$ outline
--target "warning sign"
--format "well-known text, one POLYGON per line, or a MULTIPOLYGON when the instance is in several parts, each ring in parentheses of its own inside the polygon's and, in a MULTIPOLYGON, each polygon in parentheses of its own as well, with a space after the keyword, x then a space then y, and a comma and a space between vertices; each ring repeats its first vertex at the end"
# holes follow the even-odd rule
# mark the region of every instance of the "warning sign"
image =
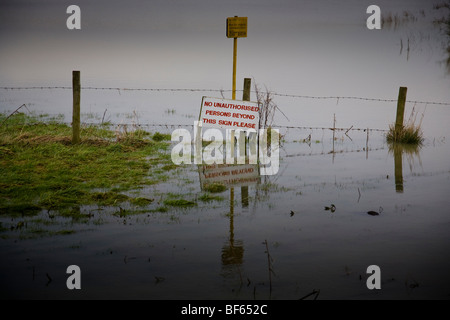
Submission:
POLYGON ((202 123, 203 127, 208 127, 228 129, 239 129, 247 131, 251 129, 258 130, 259 120, 259 107, 256 102, 233 100, 215 98, 207 97, 203 97, 199 120, 202 123))
POLYGON ((247 22, 248 18, 246 17, 230 17, 228 18, 227 19, 227 27, 226 31, 228 39, 229 38, 238 38, 247 37, 247 22))

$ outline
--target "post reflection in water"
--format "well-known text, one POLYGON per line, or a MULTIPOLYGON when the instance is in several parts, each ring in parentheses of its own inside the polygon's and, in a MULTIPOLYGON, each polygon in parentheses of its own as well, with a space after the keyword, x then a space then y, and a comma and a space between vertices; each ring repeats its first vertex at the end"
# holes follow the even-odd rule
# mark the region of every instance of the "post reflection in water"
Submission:
POLYGON ((394 159, 395 177, 395 188, 397 193, 404 193, 403 166, 403 154, 407 155, 412 160, 416 155, 420 160, 419 154, 421 145, 412 145, 397 143, 389 144, 389 152, 393 154, 394 159))
POLYGON ((403 149, 401 145, 397 145, 393 146, 394 157, 395 173, 395 184, 396 192, 401 193, 403 193, 403 163, 402 159, 403 149))
POLYGON ((232 277, 236 273, 240 274, 239 269, 243 262, 244 251, 243 242, 242 240, 235 240, 234 235, 234 188, 230 188, 230 208, 229 217, 230 221, 229 228, 229 238, 222 248, 222 253, 221 257, 222 263, 222 275, 225 277, 232 277))
POLYGON ((243 240, 235 240, 234 225, 235 187, 240 188, 241 194, 241 204, 242 208, 248 208, 249 204, 249 185, 254 185, 260 182, 259 170, 258 165, 251 164, 231 165, 220 165, 215 164, 199 166, 199 173, 201 188, 204 191, 210 192, 216 190, 220 191, 224 189, 229 189, 230 198, 229 207, 229 237, 222 247, 221 254, 222 270, 221 275, 226 278, 232 278, 238 275, 241 285, 243 281, 240 267, 243 263, 244 251, 243 240))
POLYGON ((249 204, 248 187, 249 186, 242 186, 241 189, 241 198, 242 206, 243 208, 247 208, 249 204))

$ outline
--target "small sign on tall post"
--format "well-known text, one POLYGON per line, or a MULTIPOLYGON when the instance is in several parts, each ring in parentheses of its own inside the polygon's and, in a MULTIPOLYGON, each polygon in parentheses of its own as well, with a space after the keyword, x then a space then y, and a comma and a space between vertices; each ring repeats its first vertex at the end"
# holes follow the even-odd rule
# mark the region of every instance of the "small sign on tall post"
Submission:
POLYGON ((228 38, 234 38, 233 53, 233 68, 232 91, 232 99, 235 100, 236 98, 236 70, 237 48, 237 38, 243 38, 247 37, 247 23, 248 17, 240 17, 236 16, 227 18, 227 23, 226 34, 228 38))

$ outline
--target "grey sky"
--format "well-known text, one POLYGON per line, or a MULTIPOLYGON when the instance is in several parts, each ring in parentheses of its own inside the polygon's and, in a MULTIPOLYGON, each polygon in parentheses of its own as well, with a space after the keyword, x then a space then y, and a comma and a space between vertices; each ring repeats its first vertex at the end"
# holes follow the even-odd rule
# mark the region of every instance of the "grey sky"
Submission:
POLYGON ((390 36, 376 31, 370 31, 365 27, 366 9, 370 4, 378 3, 383 12, 408 10, 415 11, 422 7, 431 8, 432 3, 424 0, 401 0, 395 1, 349 0, 345 1, 329 0, 245 0, 219 1, 165 0, 95 1, 79 0, 75 1, 41 0, 8 0, 0 2, 0 38, 2 45, 0 51, 1 83, 50 83, 67 78, 67 73, 76 68, 83 69, 85 76, 109 81, 130 80, 134 85, 141 80, 154 85, 200 84, 209 83, 215 86, 228 86, 232 40, 225 37, 225 22, 227 17, 236 15, 249 17, 248 38, 238 40, 238 72, 245 72, 247 76, 272 77, 264 82, 277 86, 285 85, 273 77, 285 76, 291 81, 297 77, 299 72, 307 73, 312 81, 319 83, 324 81, 311 70, 338 73, 338 64, 355 63, 355 73, 363 66, 376 63, 367 53, 375 54, 374 48, 382 54, 383 50, 392 49, 384 44, 382 49, 377 43, 390 36), (66 25, 66 7, 75 3, 81 7, 81 30, 67 30, 66 25), (317 57, 321 62, 310 61, 310 56, 317 57), (216 70, 216 76, 211 77, 211 68, 216 70), (332 66, 327 64, 332 60, 336 60, 332 66))
POLYGON ((135 32, 181 32, 191 30, 207 32, 223 26, 225 17, 237 15, 250 17, 255 31, 261 28, 262 33, 270 30, 278 32, 306 23, 327 23, 334 22, 349 23, 362 22, 366 19, 365 9, 372 1, 349 0, 345 1, 324 0, 320 1, 270 0, 239 0, 223 1, 199 0, 191 1, 155 0, 107 1, 103 0, 91 1, 84 0, 68 1, 42 0, 38 1, 22 0, 11 1, 7 0, 0 3, 0 24, 2 32, 35 32, 39 31, 48 32, 52 35, 64 31, 67 15, 64 10, 72 3, 80 6, 82 13, 82 30, 91 33, 112 31, 120 33, 135 32))

